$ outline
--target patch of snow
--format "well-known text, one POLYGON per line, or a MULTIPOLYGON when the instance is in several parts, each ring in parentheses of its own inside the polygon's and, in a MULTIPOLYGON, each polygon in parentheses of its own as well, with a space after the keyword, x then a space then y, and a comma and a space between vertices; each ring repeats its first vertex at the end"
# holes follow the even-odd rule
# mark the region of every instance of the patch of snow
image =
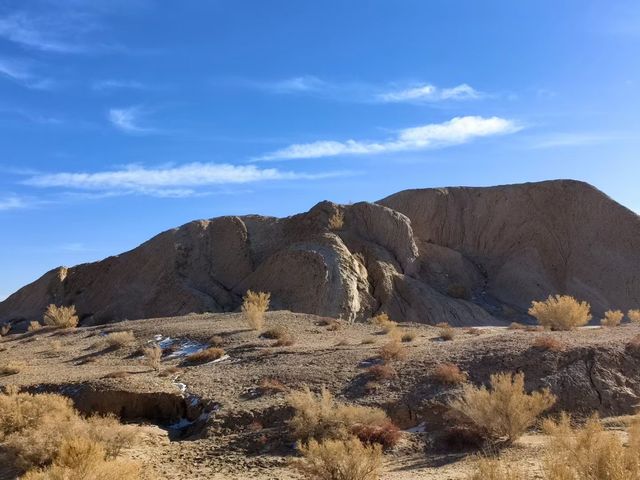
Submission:
POLYGON ((424 433, 426 430, 426 426, 424 422, 421 423, 415 426, 405 430, 405 432, 412 433, 424 433))
POLYGON ((206 346, 208 345, 197 342, 191 341, 186 341, 180 344, 179 347, 168 355, 167 358, 176 358, 185 357, 203 350, 208 347, 206 346))
POLYGON ((173 424, 167 426, 166 428, 170 430, 180 430, 185 428, 198 422, 205 421, 211 416, 211 412, 202 412, 196 419, 191 421, 186 418, 182 418, 177 422, 173 424))
POLYGON ((175 384, 181 392, 181 393, 185 393, 187 388, 186 384, 179 382, 174 382, 174 386, 175 384))

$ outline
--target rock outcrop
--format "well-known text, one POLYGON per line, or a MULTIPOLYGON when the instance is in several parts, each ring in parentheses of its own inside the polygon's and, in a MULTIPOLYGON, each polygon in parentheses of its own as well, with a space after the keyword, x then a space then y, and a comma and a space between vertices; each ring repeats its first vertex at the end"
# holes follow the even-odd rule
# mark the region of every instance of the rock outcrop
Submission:
POLYGON ((0 321, 38 320, 49 303, 75 304, 84 325, 125 319, 177 316, 192 312, 237 310, 246 289, 271 291, 273 308, 356 320, 385 310, 395 320, 458 325, 496 324, 525 319, 530 300, 543 298, 552 293, 567 293, 590 302, 597 315, 610 308, 628 309, 640 307, 640 217, 587 184, 573 181, 552 181, 539 183, 483 188, 424 189, 404 191, 374 203, 359 203, 343 206, 323 201, 305 213, 282 219, 255 215, 195 221, 161 234, 129 252, 94 263, 53 270, 0 303, 0 321), (342 227, 330 229, 330 218, 339 213, 344 219, 342 227))

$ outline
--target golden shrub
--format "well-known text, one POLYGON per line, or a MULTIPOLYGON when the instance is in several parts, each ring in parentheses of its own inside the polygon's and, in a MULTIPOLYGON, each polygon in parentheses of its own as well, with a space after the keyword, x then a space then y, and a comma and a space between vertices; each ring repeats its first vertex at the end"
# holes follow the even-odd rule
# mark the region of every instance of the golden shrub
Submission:
POLYGON ((550 296, 544 301, 533 301, 531 308, 527 311, 531 316, 535 317, 542 326, 556 330, 570 330, 576 327, 585 325, 591 320, 590 305, 586 302, 580 302, 571 296, 565 295, 550 296))
POLYGON ((473 473, 467 477, 470 480, 527 480, 528 477, 519 469, 509 465, 497 458, 479 457, 474 467, 473 473))
POLYGON ((303 390, 290 393, 288 397, 288 403, 294 408, 295 412, 289 424, 294 438, 305 442, 311 439, 320 441, 327 439, 345 439, 352 435, 354 427, 359 425, 376 426, 383 426, 389 424, 389 420, 385 412, 378 408, 344 404, 338 402, 328 390, 323 387, 319 395, 315 395, 307 386, 303 390))
POLYGON ((385 362, 389 362, 394 361, 403 360, 407 357, 407 352, 405 346, 396 338, 386 343, 380 348, 379 353, 379 357, 385 362))
POLYGON ((526 328, 527 327, 523 324, 516 322, 512 322, 508 327, 509 330, 525 330, 526 328))
POLYGON ((550 335, 542 335, 537 337, 533 343, 533 346, 540 349, 558 352, 563 350, 565 345, 561 342, 555 338, 550 335))
POLYGON ((205 349, 187 356, 186 361, 193 364, 198 364, 210 362, 219 359, 225 355, 224 349, 216 347, 210 347, 205 349))
POLYGON ((27 329, 28 332, 32 332, 40 330, 42 328, 42 324, 40 322, 36 321, 30 321, 28 326, 27 329))
POLYGON ((632 309, 628 311, 627 315, 630 320, 635 323, 640 323, 640 309, 632 309))
POLYGON ((270 293, 260 292, 255 292, 248 290, 243 298, 243 303, 241 309, 249 326, 253 330, 262 330, 264 323, 264 313, 268 310, 270 302, 270 293))
POLYGON ((417 334, 415 332, 407 331, 403 331, 401 337, 401 341, 407 343, 407 342, 411 342, 416 339, 417 334))
POLYGON ((120 331, 118 332, 113 332, 106 335, 104 339, 108 347, 115 349, 117 349, 133 344, 135 341, 135 334, 131 331, 120 331))
POLYGON ((555 402, 556 397, 546 389, 528 394, 524 391, 524 375, 521 373, 513 375, 509 373, 499 373, 490 376, 490 390, 483 386, 477 387, 468 384, 464 386, 461 395, 450 403, 451 408, 460 413, 463 417, 474 425, 487 440, 503 443, 511 443, 521 436, 535 422, 539 415, 550 408, 555 402))
POLYGON ((558 422, 546 421, 543 426, 545 432, 551 436, 543 464, 545 475, 549 480, 628 480, 640 478, 640 426, 636 423, 629 428, 627 445, 625 446, 619 436, 612 432, 606 431, 597 416, 591 417, 582 427, 574 428, 568 415, 563 414, 558 422))
POLYGON ((302 460, 294 463, 294 467, 302 474, 305 479, 316 480, 379 480, 383 455, 381 446, 377 444, 365 445, 358 439, 352 437, 344 440, 325 440, 321 442, 312 439, 306 444, 299 443, 298 448, 303 456, 302 460))
POLYGON ((76 311, 75 306, 57 306, 54 304, 50 304, 46 309, 43 320, 45 325, 57 328, 73 328, 77 327, 79 320, 76 311))
POLYGON ((468 375, 464 372, 456 365, 451 363, 444 363, 436 366, 434 370, 433 375, 434 379, 439 382, 445 384, 453 384, 451 385, 460 384, 466 382, 468 375))
POLYGON ((450 341, 454 339, 455 337, 456 332, 454 328, 452 327, 447 323, 442 323, 438 325, 439 327, 439 338, 444 341, 450 341))
POLYGON ((0 327, 0 336, 4 336, 8 335, 11 330, 11 324, 8 323, 1 326, 0 327))
POLYGON ((336 210, 333 214, 329 219, 328 224, 329 230, 341 230, 344 226, 344 212, 341 210, 336 210))
POLYGON ((377 315, 371 319, 371 323, 380 328, 381 328, 384 333, 390 333, 394 331, 397 326, 397 322, 390 320, 388 314, 383 312, 377 315))
POLYGON ((619 326, 624 316, 623 312, 619 310, 609 310, 605 312, 604 317, 601 321, 601 325, 608 327, 614 327, 619 326))
POLYGON ((160 370, 162 354, 162 349, 157 345, 151 345, 153 346, 144 347, 142 350, 144 357, 144 363, 151 368, 157 371, 160 370))

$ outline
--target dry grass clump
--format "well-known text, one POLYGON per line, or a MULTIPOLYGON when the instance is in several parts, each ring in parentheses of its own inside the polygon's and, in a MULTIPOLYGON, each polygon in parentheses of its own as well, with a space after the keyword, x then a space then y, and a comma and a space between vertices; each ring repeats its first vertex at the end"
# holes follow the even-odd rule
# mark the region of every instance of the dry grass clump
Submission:
POLYGON ((266 395, 286 392, 290 390, 283 382, 279 380, 274 378, 267 377, 260 380, 259 387, 258 386, 261 395, 266 395))
POLYGON ((8 335, 11 330, 11 324, 7 324, 9 323, 2 325, 0 328, 0 336, 4 336, 8 335))
POLYGON ((388 380, 396 377, 397 373, 395 369, 389 365, 381 364, 372 366, 367 369, 367 376, 371 378, 376 381, 384 380, 388 380))
POLYGON ((444 341, 450 341, 454 339, 456 333, 453 327, 451 327, 448 323, 444 322, 438 324, 439 332, 439 338, 444 341))
POLYGON ((241 309, 246 319, 248 326, 253 330, 259 331, 263 329, 265 312, 268 310, 270 302, 270 293, 262 292, 255 292, 248 290, 243 298, 243 303, 241 309))
POLYGON ((619 326, 624 316, 623 312, 619 310, 609 310, 605 312, 604 317, 601 321, 602 326, 610 327, 614 327, 619 326))
POLYGON ((509 330, 525 330, 526 328, 527 327, 523 324, 516 322, 512 322, 508 327, 509 330))
POLYGON ((585 325, 591 320, 590 305, 586 302, 580 302, 571 296, 565 295, 550 295, 547 300, 538 302, 533 300, 531 308, 527 311, 531 316, 535 317, 542 326, 555 330, 570 330, 576 327, 585 325))
POLYGON ((416 339, 417 334, 414 332, 408 331, 404 331, 401 336, 400 338, 402 342, 406 343, 411 342, 416 339))
POLYGON ((560 341, 550 335, 543 335, 538 337, 537 337, 533 343, 534 347, 546 350, 557 352, 564 350, 564 344, 560 341))
POLYGON ((403 360, 407 357, 407 352, 405 347, 396 337, 382 346, 379 351, 379 357, 385 362, 389 362, 394 361, 403 360))
POLYGON ((318 441, 339 439, 344 440, 354 435, 358 436, 358 431, 367 426, 367 439, 361 439, 373 443, 379 443, 387 447, 393 446, 393 438, 397 442, 399 435, 397 428, 392 424, 384 411, 378 408, 344 404, 337 401, 324 386, 319 395, 315 395, 307 386, 303 390, 291 393, 288 398, 288 402, 294 408, 295 413, 289 424, 294 438, 304 442, 314 439, 318 441), (373 435, 374 429, 377 433, 373 435))
POLYGON ((465 329, 464 333, 471 335, 477 336, 482 334, 483 333, 481 329, 473 327, 468 327, 470 328, 465 329))
POLYGON ((75 306, 57 306, 54 304, 50 304, 45 311, 43 319, 45 325, 57 328, 73 328, 77 327, 79 320, 76 311, 75 306))
POLYGON ((261 335, 261 337, 269 339, 276 339, 276 340, 286 336, 288 334, 288 330, 285 328, 281 326, 277 326, 264 331, 261 335))
POLYGON ((479 457, 475 465, 473 473, 466 478, 469 480, 526 480, 528 477, 520 470, 496 458, 479 457))
POLYGON ((157 345, 151 345, 153 346, 143 347, 142 349, 142 353, 144 357, 144 363, 151 368, 157 371, 160 370, 162 354, 162 349, 157 345))
POLYGON ((536 420, 540 414, 547 410, 555 403, 556 397, 546 389, 528 394, 524 390, 524 374, 499 373, 490 376, 490 390, 483 386, 477 387, 468 384, 464 386, 462 394, 450 403, 451 408, 456 411, 476 427, 484 438, 492 442, 510 444, 522 435, 536 420))
POLYGON ((433 373, 433 378, 440 383, 453 385, 460 384, 466 382, 468 377, 467 373, 462 371, 457 365, 450 363, 443 363, 436 366, 433 373))
POLYGON ((376 342, 376 338, 374 337, 370 336, 368 337, 364 337, 366 338, 362 339, 361 344, 364 345, 375 344, 376 342))
POLYGON ((581 428, 574 428, 568 415, 564 414, 557 423, 549 420, 544 423, 543 428, 551 437, 543 465, 546 478, 553 480, 628 480, 640 478, 640 430, 640 426, 637 422, 629 428, 627 445, 613 432, 606 431, 598 417, 591 417, 581 428))
POLYGON ((316 480, 379 480, 383 456, 381 446, 376 444, 366 445, 356 438, 328 440, 320 442, 311 439, 307 444, 298 443, 298 448, 304 459, 294 463, 294 467, 305 479, 316 480))
POLYGON ((28 332, 32 332, 40 330, 42 328, 42 324, 40 322, 36 321, 30 321, 28 326, 27 329, 28 332))
POLYGON ((8 363, 4 365, 0 365, 0 376, 7 376, 14 375, 20 373, 21 369, 19 365, 14 362, 8 362, 8 363))
POLYGON ((200 364, 210 362, 219 359, 225 355, 224 349, 216 347, 210 347, 203 350, 194 353, 187 356, 185 360, 189 363, 194 364, 200 364))
POLYGON ((390 332, 394 331, 398 324, 394 321, 390 320, 389 316, 385 313, 380 313, 371 319, 371 322, 376 326, 380 328, 386 334, 390 333, 390 332))
POLYGON ((103 338, 109 348, 116 349, 122 348, 132 344, 136 341, 135 336, 132 331, 121 331, 110 333, 103 338))
POLYGON ((337 210, 329 219, 328 224, 329 230, 341 230, 344 226, 344 212, 341 210, 337 210))
MULTIPOLYGON (((628 311, 627 315, 630 320, 635 323, 640 323, 640 309, 633 309, 628 311)), ((5 335, 4 332, 3 335, 5 335)))
POLYGON ((94 417, 84 420, 73 407, 71 400, 60 395, 19 393, 14 387, 0 397, 0 442, 14 467, 24 471, 31 471, 22 478, 45 479, 78 479, 137 478, 136 476, 122 477, 115 476, 121 463, 115 459, 124 447, 131 445, 135 439, 134 431, 128 427, 122 426, 114 417, 94 417), (95 472, 102 472, 103 463, 109 463, 113 468, 114 476, 102 476, 95 472), (79 445, 90 446, 81 449, 79 445))

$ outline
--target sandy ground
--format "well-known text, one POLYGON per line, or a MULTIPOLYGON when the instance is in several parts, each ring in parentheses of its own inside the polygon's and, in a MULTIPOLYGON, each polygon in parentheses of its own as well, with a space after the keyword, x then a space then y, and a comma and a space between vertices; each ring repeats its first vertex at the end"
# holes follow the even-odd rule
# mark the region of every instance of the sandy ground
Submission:
MULTIPOLYGON (((276 378, 292 390, 307 384, 313 388, 325 385, 338 396, 360 404, 385 405, 401 398, 437 364, 446 361, 464 365, 490 354, 490 358, 516 356, 528 351, 537 337, 546 333, 485 327, 478 335, 457 328, 454 341, 441 341, 438 327, 411 324, 401 329, 415 333, 415 340, 406 344, 407 358, 396 363, 397 378, 384 384, 378 391, 363 396, 359 384, 365 367, 371 364, 379 349, 388 339, 370 324, 341 325, 336 331, 328 327, 318 317, 287 312, 269 312, 265 328, 285 327, 295 339, 294 345, 280 347, 247 328, 239 314, 207 314, 173 318, 130 321, 104 326, 62 331, 44 329, 34 333, 9 335, 0 339, 0 365, 12 364, 21 368, 18 374, 0 377, 0 386, 14 384, 22 387, 67 390, 84 384, 109 390, 194 397, 204 404, 215 407, 207 428, 188 438, 170 438, 166 425, 151 418, 138 419, 141 443, 125 454, 144 462, 152 478, 183 479, 298 479, 288 465, 294 452, 282 439, 280 417, 285 406, 285 394, 257 395, 255 390, 263 378, 276 378), (208 342, 212 336, 221 337, 228 359, 202 365, 187 365, 175 350, 208 342), (161 375, 145 365, 137 349, 159 339, 170 345, 162 362, 161 375), (116 350, 106 348, 103 337, 107 332, 131 329, 137 338, 136 344, 116 350), (258 449, 251 445, 261 436, 267 439, 258 449), (122 378, 103 378, 119 371, 122 378), (373 339, 374 343, 362 344, 364 339, 373 339)), ((469 454, 441 453, 425 445, 424 434, 406 432, 400 445, 386 456, 384 479, 398 480, 421 479, 465 479, 471 470, 474 460, 469 454)), ((640 326, 626 325, 609 329, 584 329, 572 332, 553 332, 553 336, 564 344, 574 347, 621 345, 640 332, 640 326)), ((526 436, 502 455, 524 468, 532 478, 542 478, 539 465, 545 441, 544 436, 535 433, 526 436)), ((401 428, 414 427, 410 419, 404 419, 401 428)), ((486 365, 496 371, 497 365, 486 365)))

